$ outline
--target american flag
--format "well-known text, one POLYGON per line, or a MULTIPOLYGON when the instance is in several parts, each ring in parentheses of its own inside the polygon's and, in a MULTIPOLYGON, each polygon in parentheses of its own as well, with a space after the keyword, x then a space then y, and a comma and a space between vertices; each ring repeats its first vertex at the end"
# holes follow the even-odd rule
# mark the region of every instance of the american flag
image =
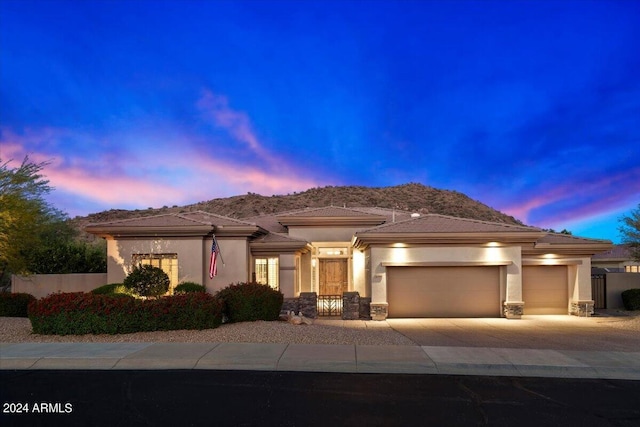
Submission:
POLYGON ((211 279, 217 275, 217 259, 219 252, 219 248, 215 237, 214 235, 211 251, 209 270, 209 276, 211 279))

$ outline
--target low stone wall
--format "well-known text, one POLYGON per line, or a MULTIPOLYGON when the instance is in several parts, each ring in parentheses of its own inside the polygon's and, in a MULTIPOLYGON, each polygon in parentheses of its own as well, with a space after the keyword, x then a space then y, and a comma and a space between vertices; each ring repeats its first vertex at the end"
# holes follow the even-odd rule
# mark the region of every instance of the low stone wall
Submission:
MULTIPOLYGON (((371 320, 370 309, 371 298, 367 297, 360 297, 358 292, 344 292, 342 300, 342 319, 347 320, 371 320)), ((281 311, 283 315, 291 311, 295 313, 301 313, 308 318, 318 318, 318 311, 317 307, 318 301, 317 293, 313 292, 302 292, 298 298, 288 298, 284 299, 281 311)))
POLYGON ((314 292, 302 292, 298 298, 299 310, 304 316, 310 318, 314 319, 318 317, 317 306, 317 294, 314 292))
POLYGON ((37 274, 26 276, 13 275, 11 281, 11 293, 27 293, 32 295, 37 298, 42 298, 53 293, 84 292, 88 292, 100 286, 107 284, 107 273, 90 273, 86 274, 37 274))

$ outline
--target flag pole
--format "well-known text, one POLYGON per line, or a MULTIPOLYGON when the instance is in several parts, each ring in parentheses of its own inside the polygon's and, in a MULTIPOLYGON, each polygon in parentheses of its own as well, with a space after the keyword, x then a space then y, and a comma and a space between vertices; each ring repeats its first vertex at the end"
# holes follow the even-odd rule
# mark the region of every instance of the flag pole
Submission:
POLYGON ((213 240, 215 241, 215 245, 218 249, 218 254, 219 252, 220 259, 222 262, 223 266, 225 266, 225 264, 222 253, 221 247, 220 247, 216 238, 215 233, 213 236, 213 240))

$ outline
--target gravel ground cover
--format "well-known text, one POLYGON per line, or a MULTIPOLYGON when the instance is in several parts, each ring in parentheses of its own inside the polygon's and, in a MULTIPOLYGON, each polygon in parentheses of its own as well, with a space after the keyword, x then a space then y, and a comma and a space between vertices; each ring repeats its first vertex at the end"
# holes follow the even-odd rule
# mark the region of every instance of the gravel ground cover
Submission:
MULTIPOLYGON (((415 345, 408 338, 392 329, 386 322, 366 321, 345 321, 338 319, 318 319, 311 325, 293 325, 283 321, 267 322, 263 321, 226 324, 216 329, 145 332, 117 335, 73 335, 61 336, 32 334, 31 324, 27 318, 0 317, 0 342, 10 343, 27 342, 240 342, 273 343, 326 344, 387 345, 415 345)), ((617 310, 599 311, 596 315, 588 320, 600 326, 640 332, 640 313, 617 310)))
POLYGON ((5 318, 0 318, 0 342, 10 343, 27 342, 238 342, 271 343, 326 344, 385 345, 415 345, 412 341, 392 329, 384 322, 364 321, 318 320, 312 325, 293 325, 283 321, 266 322, 262 321, 225 324, 218 328, 199 331, 189 330, 145 332, 117 335, 73 335, 61 336, 32 334, 31 324, 27 318, 5 318))

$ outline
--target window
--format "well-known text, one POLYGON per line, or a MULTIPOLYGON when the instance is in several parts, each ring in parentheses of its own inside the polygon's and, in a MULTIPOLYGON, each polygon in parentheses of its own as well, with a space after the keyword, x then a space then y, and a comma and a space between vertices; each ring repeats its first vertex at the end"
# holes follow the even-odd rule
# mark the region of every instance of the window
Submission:
POLYGON ((630 273, 639 273, 640 271, 640 266, 636 265, 626 265, 625 268, 625 272, 630 273))
POLYGON ((178 284, 178 259, 177 254, 133 254, 133 265, 151 265, 162 269, 167 275, 170 281, 170 291, 178 284))
POLYGON ((256 282, 261 284, 268 285, 274 289, 279 290, 278 269, 278 257, 273 257, 271 258, 255 258, 255 270, 256 282))

